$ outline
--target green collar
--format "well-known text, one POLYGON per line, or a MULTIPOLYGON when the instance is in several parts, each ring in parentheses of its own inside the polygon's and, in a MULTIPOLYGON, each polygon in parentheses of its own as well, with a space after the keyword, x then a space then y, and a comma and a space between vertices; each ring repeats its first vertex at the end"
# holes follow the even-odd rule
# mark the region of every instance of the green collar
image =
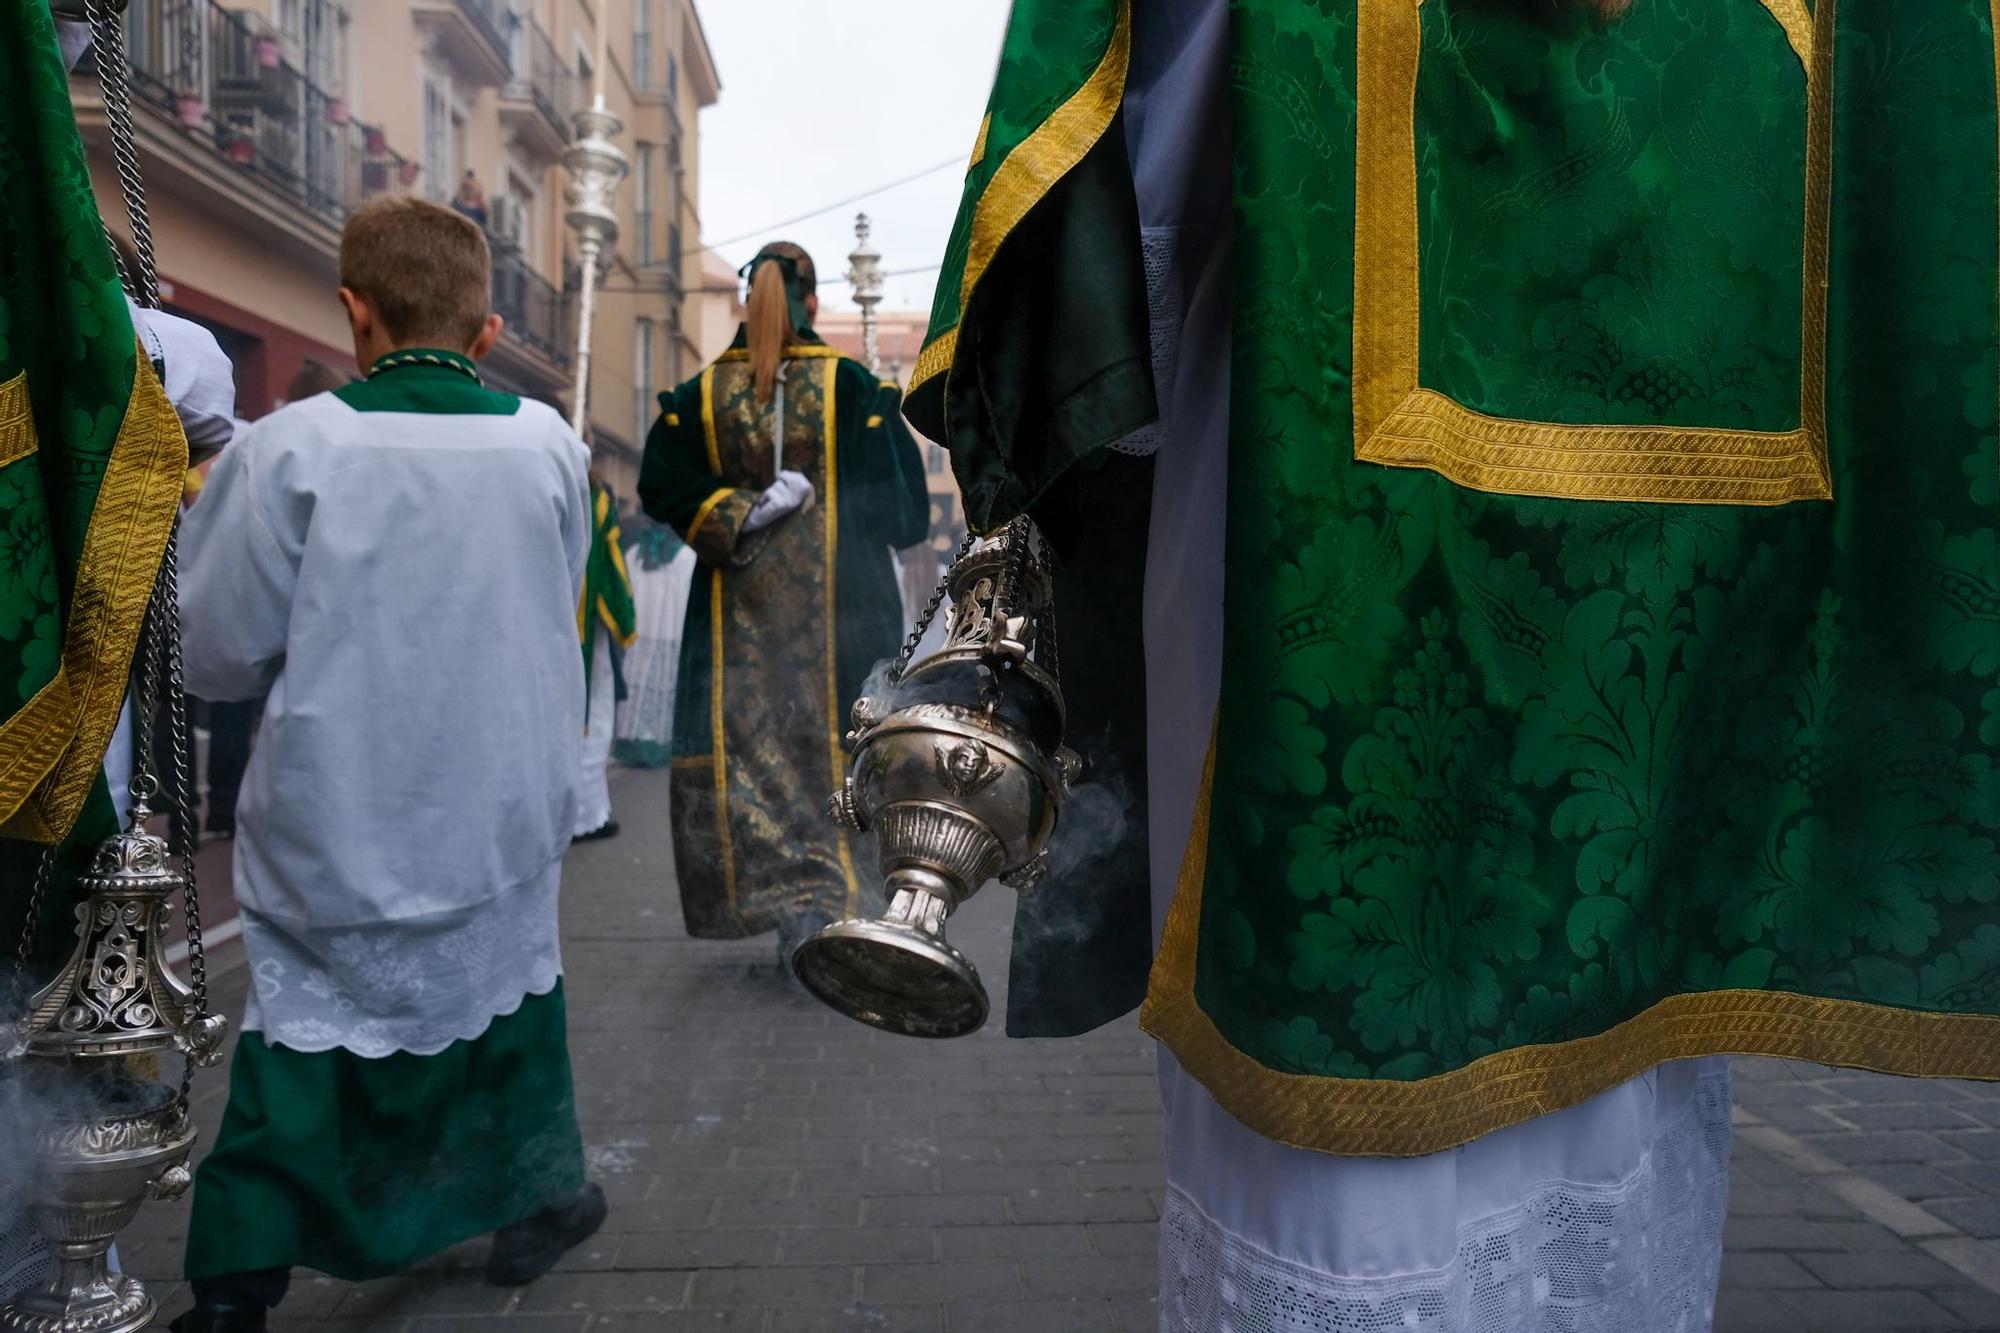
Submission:
POLYGON ((483 387, 484 381, 472 360, 463 354, 447 350, 427 348, 408 348, 395 351, 380 357, 368 369, 366 378, 371 379, 388 371, 407 368, 439 367, 456 371, 470 378, 474 383, 483 387))

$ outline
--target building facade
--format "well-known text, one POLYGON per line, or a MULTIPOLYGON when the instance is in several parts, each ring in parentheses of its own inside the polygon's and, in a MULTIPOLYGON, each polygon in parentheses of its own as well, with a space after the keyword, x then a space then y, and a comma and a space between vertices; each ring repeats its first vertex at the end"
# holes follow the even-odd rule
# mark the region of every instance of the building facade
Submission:
MULTIPOLYGON (((209 326, 237 366, 238 412, 252 420, 278 405, 298 368, 310 358, 351 374, 356 369, 336 289, 339 230, 350 211, 379 194, 412 193, 460 206, 484 227, 494 250, 494 306, 508 327, 484 370, 494 385, 565 406, 573 389, 577 272, 560 162, 574 111, 599 92, 626 127, 618 139, 633 168, 617 197, 622 235, 602 282, 594 330, 589 422, 600 469, 629 497, 654 395, 689 372, 699 359, 703 276, 698 245, 698 112, 719 96, 719 77, 692 0, 248 0, 229 8, 210 0, 130 0, 127 23, 136 129, 166 307, 209 326)), ((78 76, 71 85, 106 218, 124 230, 101 99, 94 78, 78 76)))
MULTIPOLYGON (((948 560, 965 534, 965 522, 959 490, 943 448, 920 434, 916 435, 924 461, 931 511, 930 543, 941 559, 948 560)), ((903 385, 915 364, 929 324, 929 314, 915 311, 878 311, 876 319, 880 375, 903 385)), ((844 287, 823 282, 820 289, 821 311, 815 329, 830 344, 857 359, 864 359, 860 313, 856 310, 831 308, 847 304, 844 287)))

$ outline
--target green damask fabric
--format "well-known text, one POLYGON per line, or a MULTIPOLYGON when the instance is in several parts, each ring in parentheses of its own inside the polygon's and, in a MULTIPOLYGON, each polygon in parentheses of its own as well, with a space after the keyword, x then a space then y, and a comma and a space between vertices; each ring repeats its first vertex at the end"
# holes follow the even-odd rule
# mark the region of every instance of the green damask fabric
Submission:
MULTIPOLYGON (((77 660, 64 677, 64 639, 92 517, 133 391, 136 355, 132 326, 94 202, 82 146, 70 108, 67 79, 47 6, 22 3, 0 12, 0 69, 11 92, 0 107, 0 827, 43 842, 62 836, 76 816, 98 755, 72 754, 83 707, 77 660)), ((151 572, 140 541, 128 559, 131 572, 149 585, 151 572)), ((172 472, 176 493, 184 456, 172 472)))
MULTIPOLYGON (((1621 20, 1497 0, 1422 0, 1413 125, 1418 382, 1476 414, 1533 422, 1794 432, 1824 403, 1832 498, 1772 506, 1628 503, 1477 491, 1434 472, 1357 461, 1354 435, 1357 178, 1386 167, 1359 149, 1357 22, 1371 0, 1232 0, 1231 17, 1236 266, 1224 676, 1210 804, 1198 826, 1188 996, 1175 994, 1174 927, 1155 973, 1148 1020, 1235 1113, 1291 1141, 1343 1151, 1425 1152, 1593 1092, 1646 1031, 1645 1062, 1709 1052, 1768 1050, 1900 1071, 2000 1074, 1992 1017, 2000 1006, 2000 141, 1992 0, 1838 0, 1834 14, 1826 327, 1805 313, 1813 290, 1805 17, 1837 1, 1636 0, 1621 20), (1617 1031, 1572 1064, 1537 1053, 1617 1031), (1444 1076, 1454 1106, 1428 1108, 1415 1081, 1444 1076), (1344 1136, 1339 1111, 1367 1102, 1373 1129, 1344 1136), (1536 1071, 1504 1096, 1477 1080, 1510 1069, 1536 1071), (1728 1021, 1653 1029, 1729 1005, 1728 1021), (1824 397, 1807 369, 1824 346, 1824 397)), ((1033 442, 978 416, 971 400, 1031 395, 1047 369, 1023 359, 968 359, 961 344, 948 401, 932 406, 967 490, 997 497, 982 521, 1005 521, 1044 492, 991 485, 1033 442)), ((1017 13, 1007 49, 1078 69, 1097 49, 1017 13)), ((1013 91, 1004 61, 994 125, 1046 115, 1045 102, 1013 91)), ((1087 274, 1021 270, 1023 284, 1082 285, 1087 274)), ((934 341, 955 314, 941 296, 934 341)))
MULTIPOLYGON (((2000 380, 2000 183, 1992 18, 1986 1, 1839 0, 1828 398, 1834 500, 1768 508, 1608 503, 1496 495, 1353 460, 1351 384, 1356 0, 1240 0, 1235 4, 1238 260, 1225 675, 1196 977, 1197 1002, 1232 1046, 1277 1072, 1403 1080, 1442 1074, 1497 1052, 1595 1035, 1676 994, 1745 987, 1960 1015, 2000 1013, 2000 586, 1994 401, 2000 380)), ((1804 78, 1777 22, 1756 0, 1638 0, 1626 21, 1521 16, 1509 6, 1429 0, 1417 97, 1425 382, 1482 411, 1565 421, 1784 428, 1797 424, 1804 78)))

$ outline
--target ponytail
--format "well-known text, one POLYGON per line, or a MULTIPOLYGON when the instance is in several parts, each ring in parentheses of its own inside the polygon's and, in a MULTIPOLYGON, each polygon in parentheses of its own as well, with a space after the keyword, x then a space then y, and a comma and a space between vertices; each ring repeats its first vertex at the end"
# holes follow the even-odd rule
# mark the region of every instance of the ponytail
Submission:
POLYGON ((760 400, 769 401, 774 397, 777 372, 785 345, 792 337, 792 326, 782 266, 774 260, 766 258, 754 267, 746 310, 747 341, 755 395, 760 400))

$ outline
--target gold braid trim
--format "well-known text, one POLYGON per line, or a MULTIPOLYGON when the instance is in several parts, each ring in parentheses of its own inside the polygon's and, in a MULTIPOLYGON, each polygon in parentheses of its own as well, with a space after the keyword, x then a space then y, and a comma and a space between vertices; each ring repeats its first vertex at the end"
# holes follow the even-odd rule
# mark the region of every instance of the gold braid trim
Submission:
POLYGON ((1435 471, 1461 486, 1488 492, 1613 501, 1771 505, 1832 498, 1826 411, 1827 278, 1829 273, 1835 0, 1824 0, 1809 14, 1802 0, 1762 0, 1806 70, 1807 85, 1799 428, 1786 431, 1560 424, 1480 414, 1420 384, 1421 282, 1415 103, 1422 56, 1422 0, 1361 5, 1357 34, 1357 182, 1354 290, 1354 457, 1358 462, 1435 471))
MULTIPOLYGON (((828 740, 831 759, 831 790, 840 790, 847 778, 846 754, 842 742, 842 721, 838 677, 838 516, 837 365, 828 365, 823 372, 822 454, 825 539, 826 605, 825 666, 828 740)), ((860 888, 848 835, 844 831, 836 834, 839 861, 846 888, 846 912, 852 917, 858 910, 860 888)))
MULTIPOLYGON (((1120 0, 1106 51, 1087 81, 1004 158, 983 190, 975 206, 968 251, 960 282, 959 315, 961 322, 977 284, 1007 236, 1103 136, 1122 102, 1129 65, 1131 25, 1130 0, 1120 0)), ((950 367, 955 356, 957 326, 934 337, 920 352, 909 385, 911 393, 950 367)), ((975 163, 984 156, 990 117, 982 126, 975 163)))
POLYGON ((1779 1057, 1909 1076, 1993 1079, 2000 1070, 2000 1017, 1924 1012, 1774 991, 1724 990, 1674 995, 1598 1035, 1495 1053, 1446 1073, 1412 1081, 1323 1077, 1275 1071, 1231 1044, 1198 1004, 1195 981, 1215 770, 1215 745, 1212 739, 1187 850, 1141 1014, 1141 1027, 1162 1041, 1232 1116, 1268 1138, 1302 1149, 1347 1155, 1418 1156, 1453 1148, 1495 1130, 1566 1108, 1670 1061, 1725 1054, 1779 1057))
POLYGON ((187 463, 187 447, 181 425, 137 340, 136 368, 126 408, 95 500, 66 613, 62 664, 57 677, 0 729, 0 835, 56 843, 69 833, 99 773, 119 715, 146 608, 178 510, 187 463))

